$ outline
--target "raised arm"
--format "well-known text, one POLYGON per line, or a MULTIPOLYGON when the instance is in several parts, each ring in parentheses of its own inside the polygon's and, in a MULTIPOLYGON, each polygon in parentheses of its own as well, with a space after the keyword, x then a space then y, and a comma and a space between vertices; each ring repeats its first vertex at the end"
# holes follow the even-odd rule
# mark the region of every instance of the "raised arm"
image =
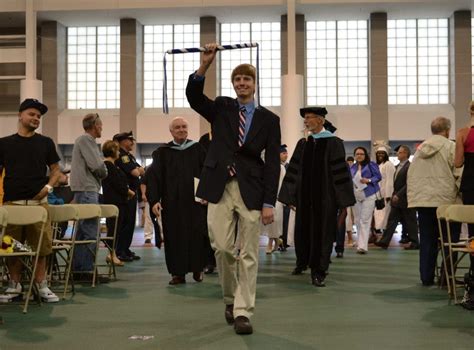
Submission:
POLYGON ((208 69, 214 60, 216 55, 216 50, 217 44, 214 43, 205 45, 205 46, 208 51, 202 53, 201 64, 197 71, 190 75, 186 89, 186 96, 191 108, 205 118, 208 122, 212 124, 216 113, 215 106, 215 102, 209 99, 203 92, 204 89, 205 75, 208 69))
POLYGON ((201 58, 201 64, 199 68, 196 72, 196 75, 203 77, 204 77, 208 69, 214 60, 216 56, 217 50, 216 51, 217 45, 217 43, 210 43, 203 46, 205 47, 207 51, 203 52, 201 58))

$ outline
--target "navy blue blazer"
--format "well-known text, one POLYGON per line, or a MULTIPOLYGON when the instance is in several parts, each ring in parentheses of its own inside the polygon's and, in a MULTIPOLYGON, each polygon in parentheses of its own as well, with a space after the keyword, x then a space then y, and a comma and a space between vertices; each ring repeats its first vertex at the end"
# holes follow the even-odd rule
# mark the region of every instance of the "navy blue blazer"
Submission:
POLYGON ((236 175, 243 201, 249 210, 261 210, 264 203, 275 205, 277 195, 280 169, 280 161, 279 154, 281 139, 279 117, 262 106, 256 108, 250 128, 244 144, 239 148, 238 141, 239 109, 237 100, 227 97, 218 97, 213 101, 203 94, 204 80, 194 79, 194 73, 189 78, 186 90, 186 95, 191 107, 202 116, 211 124, 212 140, 206 157, 197 192, 197 196, 212 203, 217 203, 222 196, 226 184, 229 178, 229 166, 235 163, 236 175))

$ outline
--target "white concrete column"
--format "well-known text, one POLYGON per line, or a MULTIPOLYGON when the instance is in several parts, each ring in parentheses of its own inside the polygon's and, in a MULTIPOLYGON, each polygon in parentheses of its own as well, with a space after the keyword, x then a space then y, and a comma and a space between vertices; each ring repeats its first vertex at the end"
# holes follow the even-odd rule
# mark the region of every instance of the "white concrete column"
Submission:
MULTIPOLYGON (((287 71, 283 73, 282 77, 280 127, 281 125, 281 143, 287 145, 289 154, 291 156, 298 140, 304 136, 303 131, 304 125, 303 120, 299 115, 299 109, 304 106, 304 79, 303 75, 297 74, 297 38, 295 6, 295 0, 287 0, 287 22, 286 31, 287 39, 286 43, 287 63, 287 71)), ((305 18, 299 18, 304 21, 305 18)))
POLYGON ((288 59, 288 70, 287 75, 296 75, 296 27, 295 0, 287 0, 287 43, 288 47, 287 51, 288 59))
POLYGON ((26 98, 35 98, 41 101, 42 99, 42 81, 36 79, 37 77, 37 59, 36 61, 37 53, 37 21, 36 12, 34 8, 34 0, 26 0, 25 18, 26 44, 25 80, 21 80, 20 95, 21 102, 26 98))
POLYGON ((297 142, 301 138, 305 136, 303 131, 304 127, 303 119, 299 115, 299 109, 304 106, 303 81, 303 76, 295 74, 282 76, 282 102, 280 119, 281 133, 281 140, 282 144, 286 144, 288 147, 288 152, 291 157, 297 142))

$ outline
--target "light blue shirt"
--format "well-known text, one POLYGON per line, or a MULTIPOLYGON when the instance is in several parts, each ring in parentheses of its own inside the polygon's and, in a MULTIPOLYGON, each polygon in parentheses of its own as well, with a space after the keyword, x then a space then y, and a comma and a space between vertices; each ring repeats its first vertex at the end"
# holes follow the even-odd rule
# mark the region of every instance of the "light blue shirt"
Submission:
POLYGON ((255 102, 253 99, 252 101, 244 105, 242 105, 239 101, 239 110, 244 106, 246 110, 245 111, 245 115, 246 119, 244 137, 244 144, 248 134, 253 118, 253 117, 255 110, 255 102))

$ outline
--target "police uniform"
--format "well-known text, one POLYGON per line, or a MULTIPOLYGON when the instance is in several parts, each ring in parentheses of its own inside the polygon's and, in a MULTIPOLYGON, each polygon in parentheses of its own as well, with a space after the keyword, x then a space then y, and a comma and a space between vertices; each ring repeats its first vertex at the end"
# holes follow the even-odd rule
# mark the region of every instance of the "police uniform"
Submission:
MULTIPOLYGON (((137 202, 137 192, 139 187, 140 181, 139 177, 133 176, 131 171, 142 166, 137 162, 135 157, 130 153, 121 148, 119 149, 119 157, 115 163, 126 175, 129 189, 135 192, 135 196, 128 200, 128 214, 130 219, 126 227, 123 227, 124 239, 127 243, 127 250, 124 252, 118 252, 119 259, 125 258, 125 260, 129 260, 133 259, 136 260, 141 258, 137 256, 129 249, 132 243, 136 220, 137 202), (126 259, 127 255, 129 259, 126 259)), ((114 135, 113 140, 119 142, 126 139, 130 139, 135 141, 132 131, 128 132, 125 132, 114 135)))

